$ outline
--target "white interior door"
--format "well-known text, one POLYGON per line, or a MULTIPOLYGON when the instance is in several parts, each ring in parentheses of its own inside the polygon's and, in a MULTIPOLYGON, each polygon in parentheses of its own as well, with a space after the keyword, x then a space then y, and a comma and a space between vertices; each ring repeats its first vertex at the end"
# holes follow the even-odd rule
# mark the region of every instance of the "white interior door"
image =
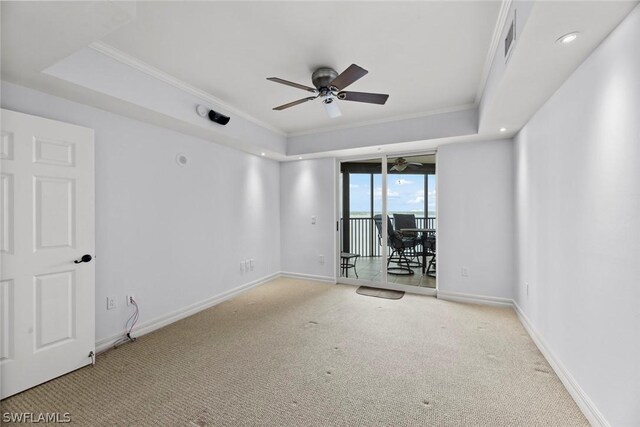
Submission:
POLYGON ((94 256, 94 130, 2 109, 1 114, 1 175, 0 216, 2 269, 0 280, 0 398, 6 397, 91 363, 95 342, 95 269, 93 261, 74 263, 85 255, 94 256))

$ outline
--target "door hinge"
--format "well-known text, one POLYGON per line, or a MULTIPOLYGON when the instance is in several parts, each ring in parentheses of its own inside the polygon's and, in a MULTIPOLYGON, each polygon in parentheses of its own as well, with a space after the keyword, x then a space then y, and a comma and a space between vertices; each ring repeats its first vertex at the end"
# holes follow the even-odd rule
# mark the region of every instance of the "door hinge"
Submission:
POLYGON ((94 351, 90 351, 88 357, 91 358, 91 362, 92 366, 95 365, 95 359, 96 359, 94 351))

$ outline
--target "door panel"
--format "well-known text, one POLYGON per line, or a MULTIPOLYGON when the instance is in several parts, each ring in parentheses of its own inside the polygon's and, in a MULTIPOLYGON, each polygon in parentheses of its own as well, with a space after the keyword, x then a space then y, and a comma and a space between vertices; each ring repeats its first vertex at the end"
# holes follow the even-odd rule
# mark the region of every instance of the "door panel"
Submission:
POLYGON ((11 160, 13 159, 13 133, 8 131, 2 130, 0 136, 0 159, 4 159, 11 160))
POLYGON ((49 140, 35 137, 34 140, 34 161, 35 163, 65 166, 74 166, 74 144, 67 141, 61 141, 49 140))
POLYGON ((75 199, 74 180, 49 177, 34 177, 35 207, 34 215, 35 227, 35 251, 52 248, 65 247, 74 247, 74 233, 75 229, 74 212, 75 199))
POLYGON ((1 320, 0 335, 0 362, 11 359, 13 356, 13 332, 14 328, 13 305, 13 280, 9 279, 0 281, 0 315, 2 316, 1 320))
POLYGON ((64 272, 40 275, 35 277, 35 307, 36 327, 35 331, 36 339, 36 351, 43 349, 47 346, 59 343, 74 338, 75 316, 75 306, 74 302, 75 292, 75 275, 73 270, 64 272))
POLYGON ((13 201, 13 175, 2 173, 0 176, 0 224, 2 236, 0 240, 0 250, 2 253, 13 254, 13 249, 14 232, 13 223, 13 214, 14 210, 13 201))
POLYGON ((94 161, 93 130, 6 110, 2 110, 0 205, 0 248, 2 252, 2 275, 0 279, 0 364, 0 398, 6 397, 91 363, 90 353, 94 352, 95 338, 95 268, 93 262, 76 264, 75 260, 86 254, 94 255, 94 161))

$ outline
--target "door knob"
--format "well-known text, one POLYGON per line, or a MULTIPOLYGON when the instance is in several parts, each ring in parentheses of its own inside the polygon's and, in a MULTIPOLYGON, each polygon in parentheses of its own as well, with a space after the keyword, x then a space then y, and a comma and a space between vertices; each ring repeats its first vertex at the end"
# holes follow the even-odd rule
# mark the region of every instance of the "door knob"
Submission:
POLYGON ((88 254, 84 254, 80 259, 73 261, 77 264, 85 262, 89 262, 92 260, 92 256, 88 254))

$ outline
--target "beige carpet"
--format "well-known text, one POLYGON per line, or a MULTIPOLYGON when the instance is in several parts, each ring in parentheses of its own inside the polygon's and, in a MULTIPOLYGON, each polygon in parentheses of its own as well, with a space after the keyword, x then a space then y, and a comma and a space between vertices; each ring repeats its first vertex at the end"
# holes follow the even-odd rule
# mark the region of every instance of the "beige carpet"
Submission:
POLYGON ((3 401, 2 412, 69 412, 77 425, 196 426, 580 426, 589 425, 511 310, 454 303, 408 294, 398 301, 358 296, 354 287, 322 284, 281 278, 222 304, 99 356, 96 367, 87 367, 3 401))

